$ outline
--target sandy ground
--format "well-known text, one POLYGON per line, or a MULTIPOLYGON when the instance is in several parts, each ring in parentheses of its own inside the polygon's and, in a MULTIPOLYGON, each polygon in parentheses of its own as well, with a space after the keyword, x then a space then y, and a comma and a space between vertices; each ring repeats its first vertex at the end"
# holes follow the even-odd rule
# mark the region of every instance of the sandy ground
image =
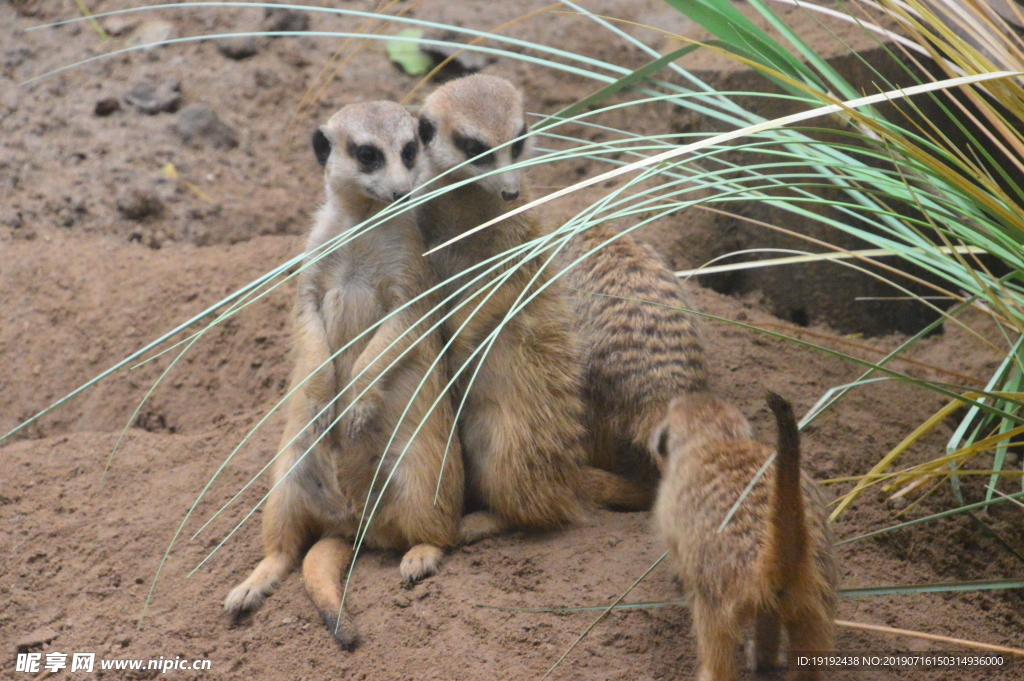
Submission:
MULTIPOLYGON (((595 617, 595 613, 531 613, 500 609, 605 605, 629 587, 662 554, 645 513, 599 513, 560 533, 492 539, 452 552, 438 575, 408 591, 401 587, 395 555, 367 551, 356 565, 349 598, 363 641, 353 654, 338 652, 294 576, 251 618, 234 624, 220 612, 223 596, 260 560, 259 511, 230 535, 267 490, 261 477, 193 540, 191 536, 273 456, 282 423, 273 415, 228 465, 196 509, 165 565, 144 619, 138 622, 162 557, 189 507, 231 450, 284 393, 288 374, 288 319, 293 289, 285 284, 207 334, 179 362, 133 420, 132 412, 174 354, 112 377, 0 447, 0 678, 31 678, 14 670, 18 643, 31 652, 96 652, 100 658, 207 658, 211 671, 167 673, 180 679, 539 679, 595 617), (133 423, 111 459, 121 427, 133 423), (192 575, 192 570, 226 538, 224 545, 192 575)), ((25 79, 110 49, 87 25, 24 33, 32 25, 76 15, 73 2, 0 4, 0 430, 5 432, 117 361, 302 250, 302 236, 320 194, 319 174, 306 142, 313 126, 349 100, 402 97, 417 82, 392 68, 379 46, 367 47, 329 84, 318 104, 293 113, 339 44, 336 39, 259 40, 253 57, 227 58, 210 42, 104 59, 23 87, 25 79), (180 80, 180 107, 209 106, 235 135, 182 139, 173 112, 145 115, 124 99, 137 82, 180 80), (97 101, 117 98, 119 110, 96 116, 97 101), (160 173, 171 162, 179 179, 160 173)), ((1018 560, 964 515, 839 547, 843 588, 998 578, 1022 574, 1018 560)), ((858 378, 853 364, 725 324, 708 322, 704 327, 717 390, 750 416, 763 439, 772 436, 762 389, 781 391, 803 414, 829 388, 858 378)), ((859 389, 806 431, 805 466, 819 480, 863 472, 943 403, 939 397, 893 380, 859 389)), ((617 612, 598 625, 555 671, 553 679, 691 679, 696 658, 685 608, 674 606, 617 612)), ((1013 591, 843 599, 840 618, 1015 646, 1022 643, 1021 596, 1013 591)), ((903 362, 895 366, 912 375, 972 385, 990 375, 999 357, 989 346, 955 327, 920 344, 910 357, 960 377, 903 362)), ((523 86, 532 111, 551 112, 596 87, 576 77, 498 59, 486 68, 523 86)), ((511 33, 634 67, 644 56, 611 40, 588 40, 577 17, 560 16, 519 26, 511 33)), ((738 299, 693 286, 696 308, 727 319, 799 332, 769 314, 773 306, 754 291, 738 299)), ((161 13, 181 36, 262 26, 263 10, 198 10, 161 13)), ((524 11, 464 0, 421 5, 414 16, 487 29, 524 11)), ((997 671, 946 669, 835 673, 833 679, 1020 679, 1021 666, 997 671)), ((896 522, 883 497, 870 492, 839 520, 835 534, 846 539, 896 522)), ((954 650, 949 646, 841 631, 836 647, 841 653, 954 650)), ((902 341, 898 335, 852 341, 812 321, 813 340, 870 360, 902 341)), ((592 9, 691 31, 666 5, 599 1, 592 9)), ((977 517, 1019 551, 1024 541, 1019 509, 1004 505, 977 517)), ((630 602, 674 600, 678 595, 667 566, 660 566, 626 598, 630 602)), ((669 254, 672 229, 689 238, 708 221, 683 213, 650 235, 669 254)), ((537 186, 563 186, 598 169, 587 164, 541 170, 532 179, 537 186)), ((129 43, 156 14, 108 25, 115 47, 129 43)), ((945 424, 911 451, 910 460, 936 455, 952 430, 945 424)), ((360 20, 320 16, 310 22, 314 30, 355 30, 360 20)), ((143 671, 49 677, 143 679, 161 675, 143 671)), ((948 508, 952 498, 943 490, 922 503, 921 514, 948 508)), ((965 319, 994 343, 1000 336, 978 314, 965 319)), ((654 112, 630 122, 646 130, 669 124, 654 112)), ((88 3, 95 12, 126 5, 110 0, 88 3)), ((556 218, 583 204, 570 202, 552 210, 556 218)), ((372 9, 368 2, 346 2, 344 8, 372 9)))

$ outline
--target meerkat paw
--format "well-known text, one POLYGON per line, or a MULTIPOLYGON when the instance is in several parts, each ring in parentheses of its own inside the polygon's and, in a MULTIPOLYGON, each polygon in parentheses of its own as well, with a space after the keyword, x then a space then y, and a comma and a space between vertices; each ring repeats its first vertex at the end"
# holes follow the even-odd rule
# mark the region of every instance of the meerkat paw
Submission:
POLYGON ((479 511, 467 515, 463 517, 459 527, 460 541, 464 544, 469 544, 501 533, 505 528, 505 524, 499 517, 488 511, 479 511))
POLYGON ((351 439, 356 439, 374 419, 379 411, 383 399, 378 391, 370 390, 363 395, 359 400, 350 405, 346 420, 345 429, 347 436, 351 439))
POLYGON ((224 610, 232 617, 236 619, 258 608, 273 590, 272 586, 260 586, 251 584, 249 579, 232 589, 224 601, 224 610))
POLYGON ((404 581, 411 583, 417 582, 436 573, 440 566, 444 554, 441 548, 428 544, 420 544, 413 547, 403 556, 400 566, 400 573, 404 581))
POLYGON ((230 591, 224 602, 224 610, 233 617, 237 618, 259 607, 265 599, 290 572, 294 566, 293 560, 285 553, 273 553, 262 560, 247 579, 230 591))

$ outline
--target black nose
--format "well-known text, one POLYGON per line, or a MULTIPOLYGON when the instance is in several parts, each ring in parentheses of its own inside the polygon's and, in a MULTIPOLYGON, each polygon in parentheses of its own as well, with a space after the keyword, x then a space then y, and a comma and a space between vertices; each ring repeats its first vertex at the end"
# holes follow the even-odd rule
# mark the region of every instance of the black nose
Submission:
POLYGON ((408 192, 400 192, 397 191, 393 192, 393 201, 397 201, 406 196, 410 193, 408 192))
POLYGON ((511 201, 517 199, 520 193, 519 191, 511 192, 506 191, 502 190, 501 193, 502 198, 507 201, 511 201))

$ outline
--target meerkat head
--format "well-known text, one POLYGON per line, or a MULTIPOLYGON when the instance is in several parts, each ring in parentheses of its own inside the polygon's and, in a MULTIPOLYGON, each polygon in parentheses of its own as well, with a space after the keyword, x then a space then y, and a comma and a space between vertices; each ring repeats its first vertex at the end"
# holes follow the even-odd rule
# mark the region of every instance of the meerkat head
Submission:
POLYGON ((419 147, 415 119, 401 106, 394 102, 379 101, 351 104, 341 109, 313 133, 312 140, 313 151, 319 164, 325 168, 325 178, 329 194, 343 194, 354 190, 368 198, 384 202, 392 202, 408 194, 416 184, 419 147))
MULTIPOLYGON (((425 101, 419 119, 419 136, 434 173, 440 174, 470 160, 452 175, 457 180, 466 179, 506 167, 524 158, 529 151, 526 139, 518 139, 527 133, 522 96, 512 84, 503 78, 485 75, 474 75, 449 82, 435 91, 425 101), (516 141, 499 149, 494 148, 512 141, 516 141)), ((481 178, 478 183, 482 188, 509 201, 519 198, 521 170, 511 170, 481 178)))
POLYGON ((709 443, 752 439, 753 433, 749 422, 736 407, 707 393, 684 393, 673 398, 668 408, 666 417, 650 436, 648 447, 659 469, 664 472, 671 458, 689 448, 709 443))

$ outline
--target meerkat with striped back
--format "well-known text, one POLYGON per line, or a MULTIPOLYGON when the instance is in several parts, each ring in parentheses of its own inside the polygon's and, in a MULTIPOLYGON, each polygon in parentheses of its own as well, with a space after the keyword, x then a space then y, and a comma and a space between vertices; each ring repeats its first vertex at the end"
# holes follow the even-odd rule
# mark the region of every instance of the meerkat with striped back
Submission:
POLYGON ((573 266, 562 276, 573 310, 573 327, 581 340, 587 429, 591 464, 635 480, 636 495, 618 500, 628 510, 649 509, 656 493, 659 474, 648 445, 651 433, 663 418, 669 403, 677 394, 707 391, 707 365, 697 320, 689 311, 692 306, 686 290, 651 247, 608 226, 594 226, 572 237, 559 258, 563 267, 573 266))
POLYGON ((699 665, 698 681, 731 681, 738 679, 737 650, 743 626, 753 623, 755 632, 748 648, 749 662, 756 671, 777 665, 782 631, 788 633, 789 678, 809 681, 821 678, 822 669, 811 665, 798 666, 797 657, 826 653, 832 648, 838 577, 824 499, 815 482, 800 471, 799 432, 790 404, 771 392, 767 401, 775 416, 778 432, 775 464, 768 467, 722 528, 726 516, 772 454, 772 449, 753 440, 750 424, 734 406, 706 394, 685 394, 673 400, 663 422, 652 435, 650 445, 663 474, 654 512, 655 526, 665 542, 691 606, 693 624, 697 637, 699 665))
POLYGON ((274 483, 262 521, 266 557, 246 580, 229 592, 224 608, 234 616, 255 608, 302 560, 304 580, 309 594, 340 645, 349 649, 357 640, 353 624, 342 608, 342 574, 350 562, 364 512, 374 512, 363 539, 369 547, 406 551, 399 566, 402 578, 413 582, 437 571, 445 547, 455 545, 462 511, 464 475, 458 439, 445 454, 453 421, 450 398, 438 399, 447 381, 438 359, 442 339, 431 329, 433 296, 416 298, 435 285, 423 253, 425 247, 411 211, 396 214, 357 236, 345 233, 408 194, 418 179, 419 146, 414 117, 392 101, 347 105, 313 134, 313 151, 324 172, 327 196, 308 239, 306 268, 300 273, 295 326, 296 362, 281 455, 273 466, 274 483), (342 234, 341 242, 328 251, 320 248, 342 234), (350 410, 332 427, 344 407, 350 410), (385 490, 381 485, 395 471, 385 490))

